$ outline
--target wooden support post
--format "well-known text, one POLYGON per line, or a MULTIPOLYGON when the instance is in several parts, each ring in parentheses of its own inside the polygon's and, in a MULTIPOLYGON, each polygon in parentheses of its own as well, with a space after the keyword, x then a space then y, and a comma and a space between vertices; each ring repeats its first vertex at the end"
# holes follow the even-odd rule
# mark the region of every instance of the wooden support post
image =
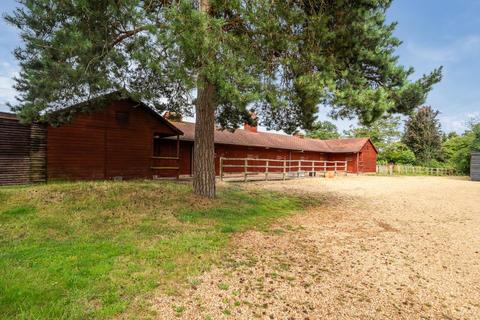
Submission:
POLYGON ((248 165, 248 161, 246 158, 244 161, 244 182, 248 181, 247 180, 247 175, 248 165))
POLYGON ((269 180, 268 179, 269 167, 269 162, 267 159, 266 163, 265 174, 265 181, 269 180))
POLYGON ((284 160, 283 163, 283 180, 287 179, 286 178, 286 160, 284 160))
POLYGON ((176 175, 176 180, 179 180, 180 170, 180 144, 179 135, 177 134, 176 148, 177 166, 178 167, 176 175))
POLYGON ((337 161, 334 161, 334 174, 336 177, 337 173, 337 161))
POLYGON ((223 181, 224 173, 223 171, 224 159, 223 157, 220 157, 220 163, 219 161, 220 167, 220 180, 223 181))
POLYGON ((314 163, 315 163, 312 159, 311 166, 311 170, 312 174, 311 172, 312 177, 315 176, 314 167, 314 163))

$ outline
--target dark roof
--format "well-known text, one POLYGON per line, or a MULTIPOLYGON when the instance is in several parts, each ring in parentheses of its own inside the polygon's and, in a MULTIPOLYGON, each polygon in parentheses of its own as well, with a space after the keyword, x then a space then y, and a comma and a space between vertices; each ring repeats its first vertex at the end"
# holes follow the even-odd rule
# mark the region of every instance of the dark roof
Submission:
MULTIPOLYGON (((332 153, 354 153, 359 152, 370 139, 368 138, 355 138, 341 139, 325 140, 302 138, 294 136, 265 132, 253 132, 246 130, 238 129, 233 132, 226 130, 216 129, 214 137, 215 143, 220 144, 236 145, 258 147, 283 149, 292 150, 321 152, 332 153)), ((179 138, 185 141, 194 141, 195 135, 195 124, 187 122, 172 122, 172 124, 179 128, 185 134, 179 138)))

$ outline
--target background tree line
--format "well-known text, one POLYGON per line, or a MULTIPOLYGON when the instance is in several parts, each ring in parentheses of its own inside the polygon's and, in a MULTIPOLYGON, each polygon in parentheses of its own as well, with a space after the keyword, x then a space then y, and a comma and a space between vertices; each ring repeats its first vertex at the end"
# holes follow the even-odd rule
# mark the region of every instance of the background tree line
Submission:
POLYGON ((480 151, 480 119, 472 119, 468 122, 466 130, 460 134, 453 132, 448 133, 443 132, 438 117, 439 112, 427 105, 419 108, 406 119, 403 126, 400 116, 388 116, 380 118, 369 125, 352 126, 341 134, 337 127, 331 121, 318 121, 313 124, 312 129, 306 132, 307 137, 322 139, 333 139, 343 137, 370 137, 379 151, 378 158, 378 163, 389 163, 418 165, 430 167, 453 167, 465 174, 469 174, 470 162, 470 155, 472 151, 480 151))

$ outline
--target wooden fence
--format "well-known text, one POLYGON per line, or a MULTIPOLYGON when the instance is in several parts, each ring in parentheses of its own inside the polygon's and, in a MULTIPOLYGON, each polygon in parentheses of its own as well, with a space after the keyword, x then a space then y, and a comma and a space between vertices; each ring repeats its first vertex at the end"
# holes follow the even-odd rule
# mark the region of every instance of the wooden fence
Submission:
POLYGON ((423 175, 446 176, 450 176, 458 174, 456 169, 450 168, 435 168, 418 166, 406 165, 401 165, 398 164, 394 165, 377 165, 376 173, 382 175, 423 175))
POLYGON ((244 181, 253 180, 258 180, 281 179, 305 177, 325 176, 329 171, 336 175, 340 173, 347 174, 347 161, 334 161, 312 160, 293 160, 271 159, 239 158, 230 158, 220 157, 220 179, 225 180, 223 178, 240 179, 244 181))

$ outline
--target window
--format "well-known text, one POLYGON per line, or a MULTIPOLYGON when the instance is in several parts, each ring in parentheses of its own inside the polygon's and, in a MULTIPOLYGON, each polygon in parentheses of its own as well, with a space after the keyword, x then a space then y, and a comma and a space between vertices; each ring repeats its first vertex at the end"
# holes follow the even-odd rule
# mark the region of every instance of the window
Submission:
POLYGON ((116 121, 119 126, 127 126, 129 123, 129 113, 127 112, 116 112, 115 115, 116 121))

